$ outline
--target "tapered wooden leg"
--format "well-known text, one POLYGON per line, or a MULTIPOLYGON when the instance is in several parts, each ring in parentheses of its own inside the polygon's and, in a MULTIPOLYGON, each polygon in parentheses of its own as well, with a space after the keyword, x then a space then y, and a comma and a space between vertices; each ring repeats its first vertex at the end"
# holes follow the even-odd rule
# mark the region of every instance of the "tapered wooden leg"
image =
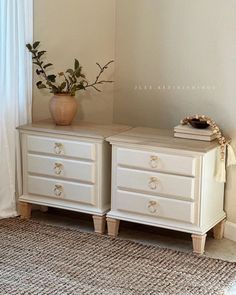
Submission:
POLYGON ((21 218, 26 219, 27 219, 31 218, 31 214, 32 206, 30 203, 20 202, 20 212, 21 218))
POLYGON ((101 216, 93 215, 94 229, 96 233, 103 234, 105 233, 106 220, 105 216, 101 216))
POLYGON ((39 209, 40 211, 44 213, 48 212, 48 207, 47 206, 43 206, 41 205, 39 209))
POLYGON ((202 235, 198 235, 192 234, 193 250, 194 253, 202 255, 204 253, 205 249, 205 245, 207 234, 202 235))
POLYGON ((219 240, 223 239, 224 233, 225 224, 225 220, 222 220, 221 222, 216 225, 213 229, 213 233, 214 239, 219 240))
POLYGON ((115 219, 111 218, 107 218, 107 219, 108 235, 114 237, 118 236, 119 227, 120 223, 120 220, 115 219))

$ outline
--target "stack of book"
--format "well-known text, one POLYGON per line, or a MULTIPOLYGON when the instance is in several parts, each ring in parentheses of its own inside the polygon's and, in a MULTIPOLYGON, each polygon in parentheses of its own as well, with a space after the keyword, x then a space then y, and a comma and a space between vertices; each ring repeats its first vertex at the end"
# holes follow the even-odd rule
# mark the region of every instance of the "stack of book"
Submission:
POLYGON ((209 127, 205 129, 201 129, 193 128, 192 126, 188 125, 179 125, 174 128, 174 135, 175 137, 189 139, 207 141, 212 141, 216 139, 216 135, 214 133, 213 135, 213 130, 209 127))

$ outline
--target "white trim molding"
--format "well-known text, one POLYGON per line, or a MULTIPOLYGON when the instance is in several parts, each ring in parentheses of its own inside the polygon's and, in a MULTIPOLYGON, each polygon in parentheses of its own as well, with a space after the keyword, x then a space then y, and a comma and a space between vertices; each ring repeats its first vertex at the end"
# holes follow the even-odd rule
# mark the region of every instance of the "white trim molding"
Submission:
POLYGON ((231 223, 233 222, 226 221, 225 228, 224 236, 225 238, 236 242, 236 223, 231 223))

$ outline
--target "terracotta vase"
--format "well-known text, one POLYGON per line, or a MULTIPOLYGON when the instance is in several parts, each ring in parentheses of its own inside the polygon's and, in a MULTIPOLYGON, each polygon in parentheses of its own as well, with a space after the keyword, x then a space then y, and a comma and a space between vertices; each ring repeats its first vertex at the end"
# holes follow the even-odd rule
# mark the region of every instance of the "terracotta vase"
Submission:
POLYGON ((78 107, 77 102, 74 96, 69 95, 65 94, 55 94, 51 99, 49 103, 49 109, 52 117, 56 124, 56 125, 65 126, 71 125, 72 122, 76 114, 78 107))

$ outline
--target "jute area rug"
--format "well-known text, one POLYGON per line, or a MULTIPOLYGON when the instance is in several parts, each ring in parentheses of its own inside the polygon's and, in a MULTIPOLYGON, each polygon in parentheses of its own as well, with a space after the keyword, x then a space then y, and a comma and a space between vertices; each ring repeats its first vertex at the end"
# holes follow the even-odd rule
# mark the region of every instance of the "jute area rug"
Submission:
POLYGON ((0 294, 9 295, 42 295, 46 294, 67 295, 93 294, 116 295, 120 294, 127 295, 151 294, 166 295, 219 295, 226 294, 227 289, 235 279, 236 269, 236 264, 193 255, 119 239, 112 239, 108 237, 66 228, 46 225, 35 221, 24 221, 17 218, 12 219, 0 220, 0 294))

